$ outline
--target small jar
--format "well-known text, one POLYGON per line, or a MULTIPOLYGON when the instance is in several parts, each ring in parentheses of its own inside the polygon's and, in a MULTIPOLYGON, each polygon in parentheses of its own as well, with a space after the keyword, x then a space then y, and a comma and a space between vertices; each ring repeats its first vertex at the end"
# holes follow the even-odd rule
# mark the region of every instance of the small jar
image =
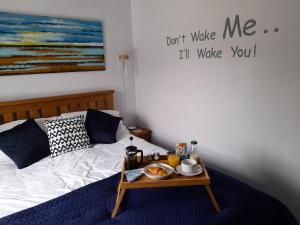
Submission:
POLYGON ((190 159, 194 159, 195 160, 199 163, 200 161, 200 157, 199 150, 197 145, 197 141, 191 141, 190 152, 190 159))

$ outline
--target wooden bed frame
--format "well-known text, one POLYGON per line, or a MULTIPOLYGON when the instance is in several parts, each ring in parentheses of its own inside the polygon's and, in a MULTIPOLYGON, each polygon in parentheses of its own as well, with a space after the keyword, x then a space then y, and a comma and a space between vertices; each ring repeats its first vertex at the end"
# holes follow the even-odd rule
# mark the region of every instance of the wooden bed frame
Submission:
POLYGON ((81 111, 87 110, 89 108, 100 110, 114 110, 113 90, 105 90, 107 91, 102 91, 85 93, 57 96, 48 97, 4 102, 0 102, 0 124, 1 124, 17 120, 26 119, 45 118, 47 117, 58 116, 63 113, 81 111))

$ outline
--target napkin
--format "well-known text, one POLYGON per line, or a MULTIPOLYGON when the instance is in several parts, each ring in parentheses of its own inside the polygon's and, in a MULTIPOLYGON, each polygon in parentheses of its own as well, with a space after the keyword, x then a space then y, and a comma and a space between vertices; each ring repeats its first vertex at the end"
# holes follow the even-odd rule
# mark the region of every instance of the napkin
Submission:
POLYGON ((140 169, 129 170, 125 171, 125 174, 128 182, 130 183, 137 179, 138 178, 142 175, 143 175, 143 168, 138 168, 140 169))

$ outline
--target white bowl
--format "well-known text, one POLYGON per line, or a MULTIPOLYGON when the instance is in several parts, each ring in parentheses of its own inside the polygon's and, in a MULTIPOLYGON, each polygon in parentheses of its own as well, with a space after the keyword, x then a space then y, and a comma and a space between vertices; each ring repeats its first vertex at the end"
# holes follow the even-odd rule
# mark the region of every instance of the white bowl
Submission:
MULTIPOLYGON (((150 173, 148 170, 149 167, 160 167, 157 164, 151 164, 149 165, 145 167, 144 166, 144 171, 143 171, 146 176, 151 179, 158 180, 166 179, 168 177, 172 174, 172 171, 168 170, 165 169, 165 170, 167 173, 167 175, 165 176, 161 176, 150 173)), ((164 164, 162 163, 163 166, 167 168, 170 166, 166 164, 164 164)), ((161 167, 163 170, 164 168, 161 167)))

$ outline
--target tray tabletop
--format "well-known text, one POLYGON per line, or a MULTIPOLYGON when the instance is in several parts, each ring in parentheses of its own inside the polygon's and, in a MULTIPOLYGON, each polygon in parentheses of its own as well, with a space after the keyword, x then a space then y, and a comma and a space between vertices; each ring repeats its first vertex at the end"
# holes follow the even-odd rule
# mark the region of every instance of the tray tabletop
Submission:
MULTIPOLYGON (((125 173, 125 160, 124 160, 120 184, 121 188, 132 189, 142 188, 159 187, 185 186, 202 185, 209 185, 210 183, 210 178, 208 173, 203 162, 201 161, 200 165, 201 164, 203 168, 203 172, 199 175, 193 176, 184 176, 180 174, 178 174, 172 173, 168 178, 161 180, 154 180, 150 178, 149 178, 145 175, 144 174, 136 180, 130 183, 127 181, 125 173)), ((157 161, 148 161, 146 156, 144 156, 143 160, 144 164, 140 167, 144 167, 150 164, 155 163, 163 163, 168 164, 167 157, 166 155, 162 155, 161 160, 157 161)))

